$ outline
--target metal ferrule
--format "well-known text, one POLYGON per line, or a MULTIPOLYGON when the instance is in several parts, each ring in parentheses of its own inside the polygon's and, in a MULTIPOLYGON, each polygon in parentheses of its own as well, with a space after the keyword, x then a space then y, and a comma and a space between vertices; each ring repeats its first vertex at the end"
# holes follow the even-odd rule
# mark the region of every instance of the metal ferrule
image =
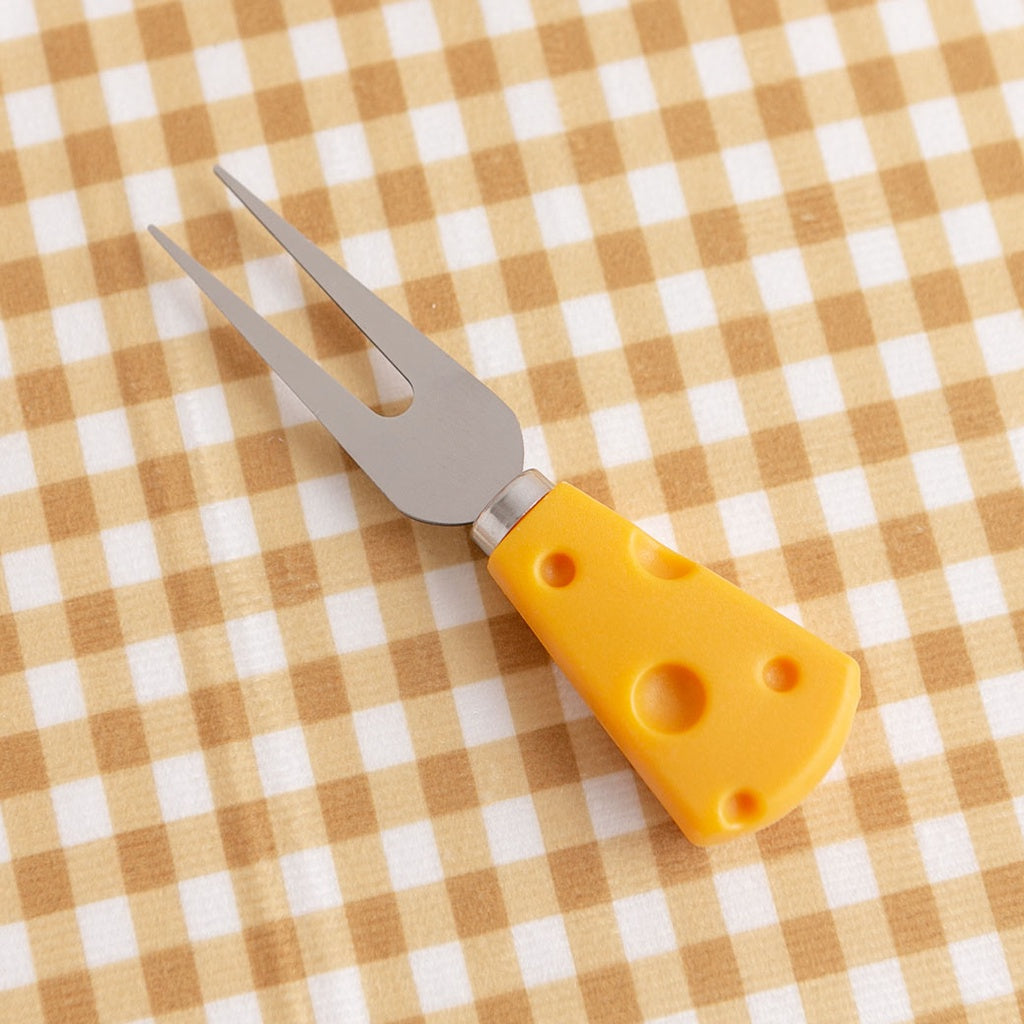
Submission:
POLYGON ((526 513, 531 509, 553 488, 553 484, 537 470, 529 469, 517 476, 500 491, 481 512, 472 526, 471 537, 486 555, 490 555, 497 546, 526 513))

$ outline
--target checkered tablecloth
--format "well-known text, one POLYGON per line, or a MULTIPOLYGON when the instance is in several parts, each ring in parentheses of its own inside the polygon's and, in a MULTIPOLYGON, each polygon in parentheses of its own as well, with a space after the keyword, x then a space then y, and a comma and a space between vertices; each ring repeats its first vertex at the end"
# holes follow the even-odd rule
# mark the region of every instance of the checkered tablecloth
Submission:
POLYGON ((1024 1010, 1024 10, 1021 0, 396 0, 171 0, 1 0, 0 26, 0 1019, 18 1024, 463 1022, 751 1024, 1017 1022, 1024 1010), (859 658, 865 694, 842 759, 803 807, 766 832, 706 852, 686 843, 498 592, 466 533, 403 520, 143 231, 156 222, 366 401, 397 408, 405 386, 213 178, 219 161, 503 396, 523 422, 529 464, 574 483, 859 658))

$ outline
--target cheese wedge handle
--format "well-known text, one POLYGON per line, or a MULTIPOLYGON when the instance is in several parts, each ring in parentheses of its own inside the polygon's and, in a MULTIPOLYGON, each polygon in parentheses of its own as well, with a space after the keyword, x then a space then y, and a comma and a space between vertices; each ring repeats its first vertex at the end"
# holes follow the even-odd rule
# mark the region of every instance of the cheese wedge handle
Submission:
POLYGON ((859 670, 855 661, 707 569, 667 548, 607 507, 562 482, 538 501, 498 544, 488 560, 488 570, 643 779, 692 843, 710 845, 764 827, 794 809, 827 773, 845 743, 859 697, 859 670))

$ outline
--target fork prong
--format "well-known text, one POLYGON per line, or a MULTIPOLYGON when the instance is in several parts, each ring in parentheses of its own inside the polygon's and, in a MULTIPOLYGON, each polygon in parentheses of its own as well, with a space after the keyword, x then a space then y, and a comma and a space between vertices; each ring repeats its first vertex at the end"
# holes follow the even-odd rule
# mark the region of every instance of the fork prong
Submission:
POLYGON ((249 343, 358 463, 366 449, 382 442, 383 420, 310 359, 253 309, 158 229, 150 225, 149 232, 246 339, 249 343))
POLYGON ((284 220, 221 167, 216 166, 213 171, 222 182, 277 240, 345 314, 406 378, 415 392, 417 380, 425 374, 432 376, 447 368, 450 357, 289 223, 284 220))

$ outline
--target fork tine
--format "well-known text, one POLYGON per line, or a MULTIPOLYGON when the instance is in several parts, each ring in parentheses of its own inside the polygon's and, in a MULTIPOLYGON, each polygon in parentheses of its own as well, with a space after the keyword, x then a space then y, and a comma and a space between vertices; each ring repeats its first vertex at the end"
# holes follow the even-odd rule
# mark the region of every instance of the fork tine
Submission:
POLYGON ((435 375, 446 368, 451 358, 383 301, 266 205, 221 167, 216 166, 213 171, 221 181, 278 241, 346 315, 406 378, 415 391, 417 379, 426 374, 435 375))
POLYGON ((269 323, 157 228, 150 225, 149 232, 246 339, 249 343, 358 463, 362 463, 365 449, 385 442, 382 429, 384 421, 297 348, 269 323))

